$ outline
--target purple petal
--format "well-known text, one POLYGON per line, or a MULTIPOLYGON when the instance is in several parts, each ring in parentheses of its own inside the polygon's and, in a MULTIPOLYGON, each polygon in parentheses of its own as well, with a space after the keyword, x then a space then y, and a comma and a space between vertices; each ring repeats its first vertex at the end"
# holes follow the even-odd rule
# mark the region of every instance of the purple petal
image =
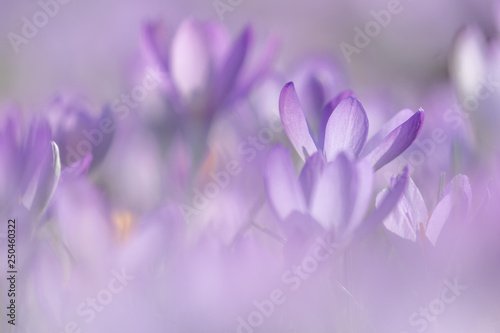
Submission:
POLYGON ((79 160, 70 165, 63 169, 61 176, 61 181, 72 179, 77 179, 87 174, 93 159, 92 154, 87 154, 79 160))
POLYGON ((352 214, 349 221, 347 231, 350 233, 355 231, 365 216, 371 201, 374 181, 374 173, 371 165, 365 161, 359 161, 355 167, 356 170, 355 177, 352 181, 351 189, 355 197, 353 204, 352 214))
POLYGON ((468 177, 461 175, 456 175, 445 188, 439 201, 430 218, 426 227, 426 235, 430 242, 435 246, 439 238, 443 237, 448 240, 452 241, 461 224, 463 225, 467 219, 470 212, 471 200, 471 189, 468 177))
POLYGON ((300 180, 305 197, 308 204, 310 203, 310 198, 313 188, 316 184, 324 169, 326 165, 326 161, 322 153, 318 152, 308 158, 301 172, 300 176, 300 180))
POLYGON ((51 151, 46 155, 38 166, 23 196, 22 202, 24 206, 34 212, 38 215, 43 213, 53 195, 59 181, 61 170, 61 165, 59 152, 59 148, 55 142, 51 142, 51 151))
POLYGON ((384 138, 380 144, 376 147, 365 157, 373 166, 375 170, 377 170, 397 157, 407 149, 413 142, 417 136, 422 126, 424 119, 424 114, 423 110, 419 110, 403 124, 399 126, 384 138))
POLYGON ((265 177, 265 183, 268 197, 272 206, 280 218, 284 219, 294 211, 302 212, 306 212, 306 203, 288 150, 282 147, 278 146, 270 153, 268 160, 265 177))
POLYGON ((363 223, 356 233, 356 237, 362 237, 367 234, 373 231, 384 219, 394 209, 404 192, 407 186, 409 179, 408 173, 409 171, 407 166, 401 174, 396 177, 394 181, 389 190, 388 189, 384 196, 379 199, 379 204, 377 208, 373 211, 363 223))
POLYGON ((259 59, 251 62, 251 65, 243 69, 242 78, 239 82, 237 89, 235 89, 229 97, 227 103, 230 103, 247 95, 254 86, 268 75, 278 52, 279 45, 279 41, 277 37, 271 36, 268 40, 263 48, 263 51, 259 59))
POLYGON ((333 230, 336 232, 344 230, 349 221, 353 209, 355 198, 355 194, 352 190, 352 181, 355 177, 355 169, 353 164, 345 154, 341 153, 334 161, 326 165, 324 170, 312 192, 310 204, 310 214, 327 230, 333 230))
MULTIPOLYGON (((419 223, 425 223, 428 217, 427 208, 419 190, 418 189, 410 177, 408 185, 397 205, 393 211, 385 218, 383 224, 387 230, 401 238, 416 242, 419 223)), ((378 207, 386 194, 387 190, 383 190, 377 197, 376 205, 378 207)))
POLYGON ((252 37, 252 31, 250 27, 247 27, 235 42, 226 59, 221 71, 220 76, 216 88, 216 103, 223 102, 223 99, 228 96, 230 92, 234 87, 243 65, 248 52, 249 45, 252 37))
POLYGON ((309 128, 295 90, 293 82, 289 82, 284 87, 281 92, 279 103, 280 116, 286 133, 289 139, 300 157, 304 160, 316 152, 317 150, 316 146, 309 131, 309 128))
POLYGON ((318 138, 318 142, 321 147, 319 148, 324 149, 324 144, 326 127, 332 113, 342 100, 348 97, 355 97, 354 91, 347 90, 342 92, 336 97, 328 103, 324 107, 321 113, 321 118, 319 126, 318 138))
POLYGON ((173 85, 171 76, 170 65, 170 48, 171 38, 165 38, 164 34, 164 30, 161 23, 157 22, 148 22, 143 28, 142 35, 142 39, 147 59, 153 64, 153 67, 157 68, 161 71, 166 74, 162 79, 162 85, 168 95, 177 102, 178 96, 177 90, 173 85))
POLYGON ((368 119, 365 111, 360 102, 356 99, 352 97, 348 97, 341 101, 332 113, 327 123, 325 131, 324 149, 327 161, 332 160, 340 152, 345 151, 351 156, 357 158, 363 147, 366 141, 368 130, 368 119))
POLYGON ((211 67, 210 54, 203 28, 201 24, 192 20, 186 20, 180 26, 172 42, 171 51, 170 68, 173 79, 177 88, 185 98, 191 98, 195 94, 199 94, 205 92, 211 72, 211 67))
POLYGON ((384 124, 380 130, 378 130, 376 134, 369 139, 365 145, 361 154, 361 158, 365 156, 377 146, 379 145, 386 136, 414 115, 413 111, 409 109, 404 109, 400 111, 384 124))

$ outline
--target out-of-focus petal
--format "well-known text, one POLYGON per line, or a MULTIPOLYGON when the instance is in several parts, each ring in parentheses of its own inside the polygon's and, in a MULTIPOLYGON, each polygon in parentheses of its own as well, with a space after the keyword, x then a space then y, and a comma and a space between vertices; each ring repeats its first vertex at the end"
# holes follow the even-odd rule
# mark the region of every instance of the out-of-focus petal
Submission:
POLYGON ((323 171, 327 162, 321 152, 316 152, 309 158, 307 160, 301 172, 300 176, 300 180, 305 198, 307 203, 309 204, 312 191, 323 171))
POLYGON ((281 92, 279 103, 280 116, 286 133, 293 146, 301 158, 305 160, 309 156, 315 153, 317 149, 310 133, 309 128, 295 90, 295 88, 292 82, 286 84, 281 92))
POLYGON ((468 177, 461 175, 456 175, 445 188, 439 201, 430 218, 426 227, 426 236, 434 246, 443 233, 445 238, 452 239, 457 235, 458 230, 467 220, 470 211, 471 199, 471 189, 468 177))
MULTIPOLYGON (((426 207, 420 192, 410 177, 407 187, 397 205, 384 220, 383 224, 386 229, 399 237, 415 242, 417 239, 417 230, 420 222, 426 223, 428 217, 426 207)), ((383 190, 377 197, 376 205, 378 207, 386 194, 387 190, 383 190)))
POLYGON ((413 143, 421 129, 424 119, 424 114, 423 110, 419 110, 409 119, 390 133, 365 157, 373 166, 376 171, 391 161, 402 153, 413 143))
POLYGON ((359 101, 355 98, 351 97, 347 97, 339 103, 330 116, 325 129, 325 134, 324 149, 326 157, 328 161, 332 160, 341 151, 347 152, 352 157, 357 158, 366 141, 369 125, 365 110, 359 101))
POLYGON ((352 182, 355 175, 355 170, 353 164, 344 153, 340 153, 336 159, 332 162, 327 164, 324 170, 312 192, 310 203, 310 214, 327 230, 331 230, 338 231, 345 228, 350 219, 351 213, 354 207, 355 195, 352 190, 352 182))
POLYGON ((284 219, 294 211, 302 212, 306 212, 306 202, 299 182, 292 163, 290 155, 288 150, 282 147, 276 147, 269 156, 265 177, 267 194, 273 207, 280 218, 284 219))
POLYGON ((79 160, 68 166, 68 167, 64 168, 61 174, 61 181, 72 179, 77 179, 87 174, 91 164, 93 158, 91 154, 87 154, 79 160))
POLYGON ((372 198, 373 185, 374 181, 374 175, 372 167, 367 161, 359 161, 355 166, 356 173, 351 185, 351 190, 355 196, 355 200, 353 203, 353 207, 352 214, 349 221, 346 232, 354 232, 362 221, 366 214, 372 198))
POLYGON ((172 75, 177 87, 182 95, 187 98, 192 98, 194 94, 204 90, 211 74, 211 67, 210 56, 203 31, 202 25, 192 20, 186 20, 180 26, 172 42, 170 65, 172 75))
POLYGON ((365 220, 356 233, 356 237, 362 237, 372 231, 383 221, 386 216, 388 216, 395 207, 406 189, 409 179, 408 173, 409 171, 407 166, 400 175, 396 177, 390 187, 378 200, 378 204, 376 208, 365 220))
POLYGON ((241 34, 237 40, 234 43, 222 67, 220 76, 216 86, 216 102, 222 102, 228 93, 235 84, 242 67, 245 61, 252 35, 252 30, 248 26, 241 34))

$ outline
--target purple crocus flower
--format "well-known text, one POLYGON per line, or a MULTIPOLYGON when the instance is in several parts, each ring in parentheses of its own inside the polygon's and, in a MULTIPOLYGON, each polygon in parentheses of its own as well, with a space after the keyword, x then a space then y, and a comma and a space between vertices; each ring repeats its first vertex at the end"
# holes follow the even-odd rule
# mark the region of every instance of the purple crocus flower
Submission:
POLYGON ((356 234, 365 233, 377 226, 397 202, 406 185, 408 169, 404 171, 397 179, 395 185, 379 208, 367 215, 372 198, 373 178, 373 170, 368 161, 362 160, 358 162, 344 152, 339 153, 332 162, 327 163, 323 155, 317 151, 307 160, 298 179, 289 152, 282 147, 278 147, 270 154, 265 177, 267 193, 271 205, 281 221, 288 220, 283 226, 286 233, 290 234, 309 235, 318 230, 332 232, 338 241, 347 241, 356 234), (307 216, 313 219, 305 219, 299 216, 307 216))
POLYGON ((182 114, 188 114, 210 120, 217 111, 246 95, 249 91, 268 71, 275 54, 275 42, 271 41, 265 52, 252 68, 247 69, 253 31, 250 27, 245 28, 235 41, 232 41, 223 27, 214 23, 203 23, 188 18, 180 26, 171 40, 167 42, 161 37, 165 34, 159 23, 149 23, 144 30, 144 41, 146 48, 147 56, 167 74, 164 87, 168 97, 174 108, 182 114))
POLYGON ((281 93, 279 105, 281 119, 288 137, 297 152, 304 160, 318 151, 322 152, 328 161, 333 161, 340 152, 344 152, 353 159, 361 158, 367 161, 377 170, 394 159, 410 146, 417 136, 423 123, 424 115, 422 109, 416 112, 385 135, 376 134, 371 142, 366 143, 369 123, 365 110, 357 98, 349 91, 344 91, 324 107, 320 123, 318 137, 316 142, 313 138, 293 84, 293 82, 286 84, 281 93))
MULTIPOLYGON (((470 214, 471 206, 471 189, 468 177, 463 175, 456 175, 444 189, 435 208, 429 213, 423 198, 415 183, 410 179, 409 183, 396 207, 384 220, 384 226, 392 243, 402 258, 411 260, 413 266, 428 265, 432 262, 436 263, 435 267, 448 267, 451 258, 455 252, 457 243, 470 214)), ((383 190, 377 197, 377 205, 384 199, 387 190, 383 190)))
POLYGON ((46 208, 58 182, 61 170, 58 145, 52 140, 50 127, 44 119, 32 120, 29 124, 28 130, 24 131, 24 125, 20 114, 17 110, 12 112, 5 118, 3 127, 0 131, 0 189, 0 211, 8 213, 20 205, 31 211, 35 216, 39 216, 46 208))
POLYGON ((61 149, 61 161, 64 167, 72 166, 71 171, 78 164, 90 162, 90 168, 94 168, 101 163, 108 151, 111 145, 116 127, 115 121, 109 108, 105 108, 102 112, 81 97, 69 96, 65 96, 61 95, 54 99, 47 108, 46 115, 54 134, 54 141, 57 142, 61 149))

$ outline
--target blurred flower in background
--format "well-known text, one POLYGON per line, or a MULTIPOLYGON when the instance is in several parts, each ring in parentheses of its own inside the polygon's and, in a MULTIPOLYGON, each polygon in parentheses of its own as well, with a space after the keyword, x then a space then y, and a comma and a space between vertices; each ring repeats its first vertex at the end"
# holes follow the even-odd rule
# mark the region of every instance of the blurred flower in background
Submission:
POLYGON ((340 332, 498 332, 500 328, 500 293, 498 204, 500 165, 497 107, 500 83, 497 46, 500 5, 494 1, 318 0, 301 3, 233 0, 169 2, 165 1, 85 3, 74 0, 42 0, 35 2, 2 2, 0 56, 0 215, 1 296, 0 331, 37 332, 340 332))

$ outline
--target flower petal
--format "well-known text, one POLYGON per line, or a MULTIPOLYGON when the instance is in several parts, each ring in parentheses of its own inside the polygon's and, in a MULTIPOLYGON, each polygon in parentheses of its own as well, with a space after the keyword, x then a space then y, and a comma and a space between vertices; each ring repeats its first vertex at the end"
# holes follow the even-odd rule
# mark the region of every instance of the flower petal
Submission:
POLYGON ((341 101, 348 97, 355 97, 354 91, 347 90, 342 92, 338 95, 332 100, 324 106, 323 110, 322 110, 318 133, 318 144, 320 145, 320 149, 324 149, 325 132, 327 124, 329 120, 332 113, 341 101))
POLYGON ((365 145, 361 154, 361 158, 365 156, 377 146, 378 146, 387 135, 414 115, 413 111, 409 109, 403 109, 386 122, 377 132, 377 133, 370 138, 365 145))
POLYGON ((407 166, 400 175, 398 175, 392 182, 390 189, 386 190, 383 196, 378 198, 378 204, 376 208, 365 220, 356 233, 356 237, 362 237, 374 230, 395 207, 399 201, 405 190, 409 180, 408 172, 410 171, 407 166))
POLYGON ((341 101, 331 114, 326 125, 325 132, 324 149, 326 157, 328 161, 332 160, 339 152, 343 151, 347 152, 350 156, 357 158, 363 147, 366 141, 369 125, 365 110, 359 101, 355 98, 351 97, 347 97, 341 101))
POLYGON ((468 177, 459 174, 453 178, 445 188, 442 195, 431 216, 426 227, 426 236, 433 245, 435 246, 439 238, 443 237, 448 240, 452 241, 460 228, 460 224, 464 224, 468 217, 470 211, 471 201, 471 190, 468 177))
POLYGON ((265 177, 265 184, 268 197, 272 206, 280 218, 284 219, 294 211, 302 212, 306 212, 306 203, 288 150, 278 145, 270 154, 268 160, 265 177))
POLYGON ((424 119, 424 114, 423 110, 419 110, 409 119, 390 133, 365 157, 373 166, 375 170, 377 170, 397 157, 411 145, 417 136, 422 126, 424 119))
POLYGON ((356 170, 355 177, 352 181, 351 189, 353 192, 354 198, 352 214, 349 221, 346 232, 351 233, 355 231, 363 220, 366 214, 371 201, 374 181, 374 174, 372 166, 367 161, 359 161, 355 167, 356 170))
POLYGON ((251 43, 252 31, 248 26, 241 34, 239 37, 234 43, 228 55, 222 68, 217 86, 217 94, 221 100, 229 93, 234 86, 236 82, 248 52, 249 44, 251 43))
POLYGON ((206 88, 211 71, 210 53, 205 38, 202 25, 192 20, 186 20, 179 28, 172 42, 170 65, 171 73, 178 89, 183 96, 187 98, 191 97, 196 93, 203 93, 206 88))
POLYGON ((340 153, 336 159, 332 162, 327 164, 311 194, 310 207, 310 214, 327 230, 333 230, 336 232, 344 230, 350 219, 351 214, 354 207, 355 196, 352 190, 352 181, 355 176, 355 169, 353 164, 345 153, 340 153))
POLYGON ((316 146, 309 131, 309 128, 301 106, 293 83, 289 82, 283 88, 280 95, 279 105, 280 115, 286 134, 300 157, 304 160, 316 152, 317 150, 316 146))
MULTIPOLYGON (((402 196, 397 205, 383 221, 384 226, 388 231, 397 236, 404 239, 416 242, 417 238, 417 231, 419 223, 427 221, 428 215, 426 206, 420 192, 411 178, 410 178, 407 186, 402 196)), ((384 197, 386 190, 378 193, 376 205, 379 206, 384 197)))
POLYGON ((308 158, 301 172, 300 176, 300 180, 305 197, 308 204, 310 203, 310 199, 312 191, 323 171, 326 165, 326 161, 324 157, 321 152, 317 152, 308 158))

